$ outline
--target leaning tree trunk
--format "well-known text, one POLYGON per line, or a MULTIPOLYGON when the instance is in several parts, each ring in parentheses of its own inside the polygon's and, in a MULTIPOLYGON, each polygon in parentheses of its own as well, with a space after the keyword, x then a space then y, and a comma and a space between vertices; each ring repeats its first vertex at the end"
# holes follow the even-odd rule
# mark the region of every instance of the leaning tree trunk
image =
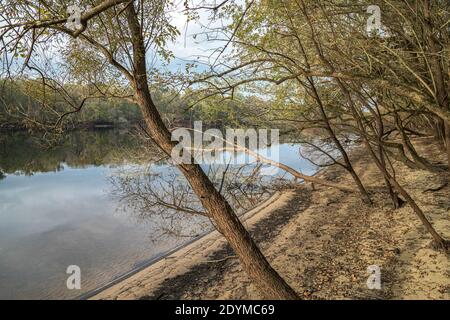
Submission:
POLYGON ((345 149, 337 137, 332 127, 329 119, 326 113, 324 106, 314 83, 310 78, 308 78, 312 91, 314 97, 319 107, 320 113, 326 129, 340 153, 345 164, 344 167, 351 175, 360 193, 363 202, 370 205, 372 204, 372 200, 355 170, 345 149))
MULTIPOLYGON (((390 196, 392 202, 394 207, 394 209, 399 209, 402 205, 403 201, 399 198, 397 193, 393 190, 392 186, 388 178, 383 173, 383 177, 390 196)), ((383 171, 386 171, 386 161, 384 151, 381 143, 381 139, 379 139, 378 151, 380 159, 380 163, 383 168, 384 168, 383 171)))
MULTIPOLYGON (((448 56, 439 54, 442 52, 441 46, 436 36, 438 31, 432 20, 433 13, 432 10, 432 1, 424 0, 423 3, 423 8, 424 22, 423 24, 428 46, 429 59, 431 75, 434 83, 433 84, 435 90, 435 94, 438 104, 439 109, 448 112, 450 109, 449 93, 450 85, 450 76, 444 66, 446 65, 445 60, 448 56)), ((450 121, 448 117, 442 117, 444 124, 444 141, 446 148, 448 164, 450 171, 450 121)))
MULTIPOLYGON (((386 158, 389 162, 388 156, 385 157, 385 153, 383 147, 383 140, 382 138, 384 134, 384 126, 379 108, 377 105, 375 116, 377 125, 378 151, 380 163, 386 171, 386 158)), ((394 207, 394 209, 399 209, 402 205, 402 200, 399 198, 397 193, 393 189, 391 184, 385 175, 383 175, 384 180, 394 207)))
POLYGON ((356 108, 349 91, 340 79, 336 79, 337 82, 342 92, 344 93, 354 119, 358 127, 365 145, 376 165, 382 174, 400 195, 402 195, 418 217, 426 229, 432 236, 437 246, 445 249, 446 250, 450 249, 450 242, 442 237, 434 228, 427 218, 424 213, 409 194, 388 171, 386 167, 383 167, 380 161, 373 150, 368 137, 361 117, 356 108))
POLYGON ((447 160, 449 169, 450 171, 450 123, 444 120, 445 126, 445 143, 447 155, 447 160))
POLYGON ((441 172, 446 171, 446 169, 438 166, 436 166, 431 163, 426 159, 420 156, 407 135, 403 126, 402 121, 399 115, 394 111, 395 124, 404 145, 408 151, 417 167, 422 170, 426 170, 432 172, 441 172))
POLYGON ((410 206, 416 214, 426 229, 432 236, 437 246, 445 249, 449 249, 450 242, 442 237, 435 229, 432 225, 427 218, 424 213, 413 199, 409 194, 397 181, 388 171, 386 167, 382 165, 380 161, 377 157, 370 144, 369 140, 366 135, 362 122, 358 115, 354 106, 350 102, 353 115, 360 129, 364 143, 376 165, 386 180, 404 197, 406 201, 410 206))
MULTIPOLYGON (((217 190, 198 164, 181 164, 177 166, 184 175, 201 201, 218 230, 226 239, 240 260, 243 268, 265 297, 271 299, 297 299, 298 297, 295 292, 271 266, 240 221, 229 204, 217 190)), ((145 48, 140 25, 133 5, 129 5, 127 9, 127 19, 130 29, 134 58, 134 85, 136 93, 136 98, 141 109, 149 132, 153 140, 169 156, 175 143, 171 141, 171 136, 153 102, 149 91, 146 70, 145 48)))
MULTIPOLYGON (((442 237, 435 229, 432 225, 427 218, 424 213, 413 199, 409 194, 398 182, 388 171, 386 167, 382 165, 380 161, 373 150, 367 137, 362 126, 360 118, 356 119, 361 130, 364 142, 376 165, 386 180, 404 197, 406 201, 410 206, 416 214, 426 229, 432 236, 437 246, 447 250, 450 248, 450 242, 442 237)), ((357 115, 354 113, 355 117, 357 115)))

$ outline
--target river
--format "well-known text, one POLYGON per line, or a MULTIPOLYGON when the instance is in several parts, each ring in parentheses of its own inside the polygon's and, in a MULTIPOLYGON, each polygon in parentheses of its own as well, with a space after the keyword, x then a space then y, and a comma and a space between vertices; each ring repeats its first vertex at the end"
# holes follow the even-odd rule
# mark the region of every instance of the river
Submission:
MULTIPOLYGON (((135 162, 131 150, 140 147, 135 138, 126 131, 104 130, 71 132, 58 147, 46 149, 24 133, 1 134, 0 139, 0 299, 71 299, 107 283, 122 274, 178 245, 190 240, 190 237, 171 235, 154 237, 161 230, 161 221, 156 218, 136 219, 136 207, 123 205, 117 196, 110 178, 143 164, 135 162), (78 265, 81 270, 81 290, 69 290, 66 285, 67 277, 66 270, 69 265, 78 265)), ((283 163, 309 174, 314 173, 315 167, 299 156, 299 144, 284 143, 280 145, 280 157, 283 163)), ((151 165, 155 170, 165 172, 173 169, 164 162, 151 165)), ((187 223, 181 227, 189 230, 192 226, 187 223)))

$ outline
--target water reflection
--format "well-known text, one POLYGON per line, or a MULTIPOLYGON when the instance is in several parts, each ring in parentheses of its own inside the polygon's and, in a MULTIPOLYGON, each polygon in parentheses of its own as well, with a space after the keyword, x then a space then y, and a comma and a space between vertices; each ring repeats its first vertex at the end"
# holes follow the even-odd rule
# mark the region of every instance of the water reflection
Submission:
MULTIPOLYGON (((0 135, 0 299, 47 298, 72 298, 101 285, 141 263, 188 240, 184 237, 169 236, 161 237, 165 222, 154 217, 141 219, 135 219, 141 212, 137 201, 121 203, 116 187, 110 180, 119 177, 139 176, 149 178, 148 172, 163 174, 166 178, 170 174, 182 180, 175 170, 162 162, 149 166, 150 154, 142 153, 141 142, 127 132, 111 131, 85 132, 79 131, 67 135, 60 146, 46 150, 34 140, 22 133, 0 135), (74 264, 80 266, 82 273, 82 291, 69 291, 65 285, 67 277, 65 273, 67 266, 74 264), (137 161, 136 154, 141 156, 137 161), (146 158, 147 164, 142 163, 146 158)), ((310 174, 315 169, 304 160, 298 161, 298 145, 282 144, 281 149, 283 162, 310 174)), ((198 233, 194 223, 203 223, 205 219, 197 217, 181 225, 182 231, 191 235, 198 233)))
POLYGON ((4 178, 4 174, 11 174, 15 173, 29 175, 39 172, 43 173, 48 172, 57 172, 64 169, 64 165, 74 168, 84 168, 88 166, 98 166, 117 163, 128 158, 126 152, 137 147, 139 144, 133 135, 127 130, 115 130, 83 131, 82 130, 72 132, 64 136, 56 146, 50 148, 42 139, 31 137, 24 132, 6 133, 0 134, 0 177, 4 178))
POLYGON ((137 223, 130 218, 132 212, 117 212, 119 202, 111 196, 111 186, 108 179, 120 164, 129 159, 129 155, 136 146, 135 139, 129 134, 116 131, 74 132, 65 138, 60 146, 45 150, 38 142, 22 133, 3 135, 0 140, 0 166, 3 179, 0 184, 0 298, 71 298, 79 295, 81 291, 68 291, 65 286, 67 265, 78 264, 82 271, 82 292, 93 289, 147 259, 180 243, 179 239, 167 239, 163 242, 151 242, 148 237, 156 230, 150 221, 137 223))

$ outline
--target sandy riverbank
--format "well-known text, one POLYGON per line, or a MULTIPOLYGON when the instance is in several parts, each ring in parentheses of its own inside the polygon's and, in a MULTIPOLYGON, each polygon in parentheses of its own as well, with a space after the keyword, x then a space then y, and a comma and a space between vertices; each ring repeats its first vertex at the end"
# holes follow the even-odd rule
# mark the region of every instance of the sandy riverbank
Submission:
MULTIPOLYGON (((393 210, 388 197, 384 192, 382 180, 364 150, 357 151, 352 155, 356 170, 371 193, 375 204, 371 207, 365 206, 356 195, 326 187, 306 185, 276 194, 269 201, 244 215, 245 223, 274 267, 294 288, 304 299, 362 299, 369 298, 404 299, 450 299, 450 256, 430 248, 431 239, 409 207, 393 210), (369 290, 366 285, 368 265, 377 265, 381 267, 382 277, 382 290, 369 290)), ((223 237, 216 231, 208 235, 161 260, 93 297, 93 299, 258 299, 260 295, 243 271, 223 237)), ((450 180, 448 174, 436 174, 418 170, 414 170, 398 165, 397 178, 411 194, 441 234, 450 237, 450 180)), ((444 162, 444 155, 425 138, 417 141, 419 151, 426 151, 430 160, 444 162)), ((341 183, 350 183, 350 179, 341 168, 329 167, 318 176, 341 183)))

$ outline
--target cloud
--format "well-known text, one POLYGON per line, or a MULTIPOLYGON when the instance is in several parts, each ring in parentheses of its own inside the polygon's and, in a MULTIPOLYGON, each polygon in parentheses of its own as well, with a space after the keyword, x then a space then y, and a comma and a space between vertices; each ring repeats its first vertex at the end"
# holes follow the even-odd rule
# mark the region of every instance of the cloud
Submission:
POLYGON ((171 50, 176 58, 172 64, 181 64, 193 61, 206 65, 213 63, 221 46, 226 42, 222 41, 214 40, 217 35, 208 38, 206 33, 212 34, 212 29, 223 28, 231 22, 223 19, 212 19, 211 10, 197 10, 198 19, 188 21, 184 6, 181 1, 170 14, 172 23, 181 32, 176 40, 168 45, 168 49, 171 50))

